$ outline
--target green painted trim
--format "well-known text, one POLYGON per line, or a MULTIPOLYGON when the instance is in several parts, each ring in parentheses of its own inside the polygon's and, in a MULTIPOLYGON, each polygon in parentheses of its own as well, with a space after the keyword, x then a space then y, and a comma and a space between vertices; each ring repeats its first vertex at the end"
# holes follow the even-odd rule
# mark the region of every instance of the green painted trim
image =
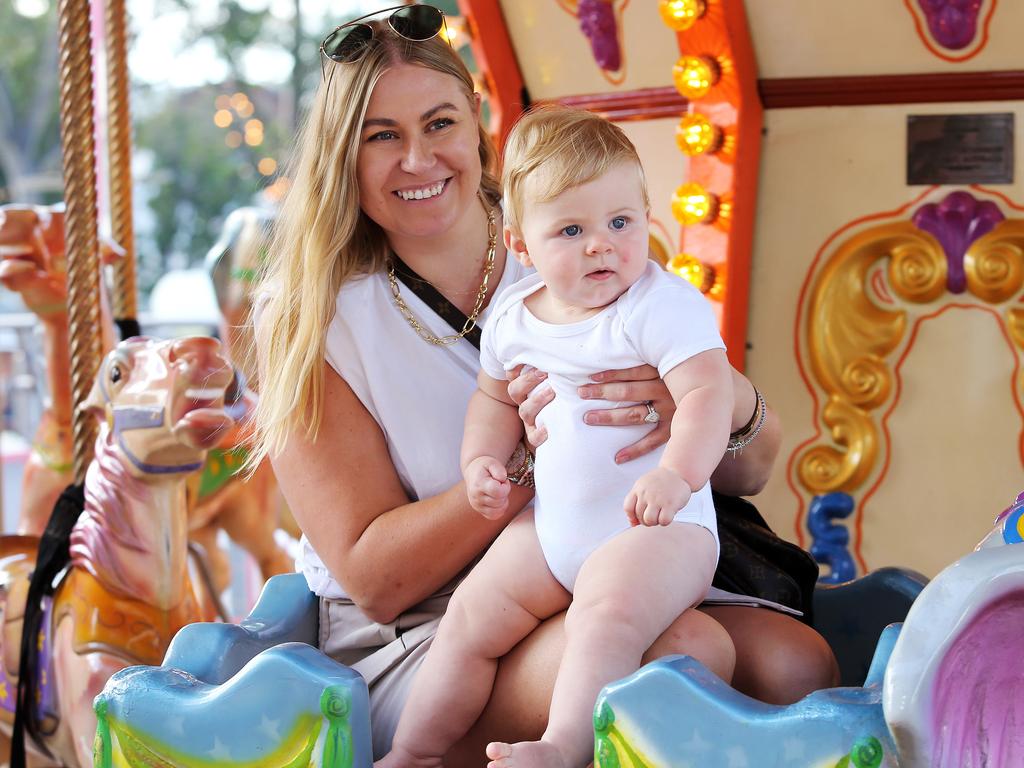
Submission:
MULTIPOLYGON (((133 727, 114 718, 108 718, 109 730, 116 738, 120 756, 128 765, 152 768, 308 768, 323 724, 322 718, 307 712, 298 716, 290 732, 273 752, 255 760, 241 761, 229 761, 201 757, 171 746, 140 732, 133 727)), ((110 761, 99 768, 111 768, 110 761)))

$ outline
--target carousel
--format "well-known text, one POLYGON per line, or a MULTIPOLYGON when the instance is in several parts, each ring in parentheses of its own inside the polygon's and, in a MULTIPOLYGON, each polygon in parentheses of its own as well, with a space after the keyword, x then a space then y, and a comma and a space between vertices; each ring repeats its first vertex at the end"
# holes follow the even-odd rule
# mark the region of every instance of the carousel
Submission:
MULTIPOLYGON (((1024 76, 1013 31, 1024 26, 1024 7, 1004 0, 808 3, 797 0, 446 0, 447 40, 471 61, 491 131, 499 144, 525 106, 549 101, 583 107, 618 123, 638 148, 648 173, 652 211, 651 257, 695 285, 713 301, 732 364, 758 382, 786 427, 780 463, 757 503, 778 534, 808 550, 822 568, 808 617, 834 648, 843 687, 817 691, 789 707, 764 704, 735 691, 690 657, 667 657, 603 689, 594 709, 594 766, 723 766, 1004 768, 1024 764, 1024 663, 1019 652, 1024 612, 1024 433, 1021 358, 1024 347, 1024 190, 1014 125, 1024 114, 1024 76)), ((266 217, 251 209, 234 213, 207 262, 224 319, 220 335, 157 339, 141 335, 136 300, 125 0, 62 0, 58 8, 64 204, 52 207, 12 204, 0 207, 0 283, 20 296, 41 327, 48 397, 24 474, 17 532, 0 537, 0 716, 12 765, 370 768, 369 694, 361 676, 317 650, 318 602, 274 532, 288 520, 269 462, 242 478, 250 413, 258 394, 246 385, 248 299, 266 217), (232 576, 219 531, 250 553, 266 586, 246 619, 234 624, 219 600, 232 576), (109 218, 110 237, 100 237, 101 206, 109 218)))

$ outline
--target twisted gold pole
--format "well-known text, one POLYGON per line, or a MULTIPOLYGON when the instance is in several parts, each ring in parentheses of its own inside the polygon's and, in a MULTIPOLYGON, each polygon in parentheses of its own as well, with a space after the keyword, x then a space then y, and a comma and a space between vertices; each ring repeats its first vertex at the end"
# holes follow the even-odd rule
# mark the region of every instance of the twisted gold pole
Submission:
POLYGON ((60 101, 65 213, 72 400, 74 407, 73 419, 74 475, 76 482, 81 483, 92 456, 96 432, 95 418, 78 407, 88 396, 98 368, 101 349, 99 329, 99 284, 93 96, 89 0, 59 0, 58 5, 60 101))
POLYGON ((112 237, 125 251, 124 257, 117 261, 113 271, 112 310, 115 319, 137 319, 137 306, 134 239, 132 216, 131 137, 129 101, 129 83, 127 67, 126 13, 124 0, 106 0, 106 31, 108 98, 108 143, 110 178, 109 185, 112 237))

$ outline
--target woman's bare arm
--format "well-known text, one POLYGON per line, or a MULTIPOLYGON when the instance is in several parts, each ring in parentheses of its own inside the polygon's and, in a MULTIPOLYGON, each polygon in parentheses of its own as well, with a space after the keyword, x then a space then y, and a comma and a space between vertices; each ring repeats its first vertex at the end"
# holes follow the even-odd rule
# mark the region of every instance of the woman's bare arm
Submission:
POLYGON ((354 602, 373 620, 388 622, 450 581, 496 537, 507 521, 533 497, 530 490, 513 486, 508 512, 500 520, 487 520, 470 508, 462 482, 432 498, 410 503, 398 479, 380 428, 342 378, 326 363, 323 401, 327 406, 316 442, 294 434, 283 451, 272 460, 283 493, 297 521, 321 559, 354 602))
MULTIPOLYGON (((781 445, 782 435, 781 423, 773 410, 767 406, 765 420, 760 431, 753 441, 736 453, 726 453, 711 477, 711 484, 714 490, 730 496, 748 496, 757 494, 762 490, 770 477, 781 445)), ((732 368, 732 381, 735 402, 731 429, 735 431, 741 429, 748 423, 757 403, 753 385, 744 375, 732 368)))

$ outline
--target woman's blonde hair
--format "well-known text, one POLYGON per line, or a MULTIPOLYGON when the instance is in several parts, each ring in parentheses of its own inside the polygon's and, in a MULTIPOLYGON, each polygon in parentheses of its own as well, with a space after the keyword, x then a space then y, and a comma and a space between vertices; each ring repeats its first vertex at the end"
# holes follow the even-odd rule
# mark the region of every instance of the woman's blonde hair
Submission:
MULTIPOLYGON (((326 74, 300 131, 290 174, 291 186, 276 221, 254 311, 256 344, 260 352, 259 403, 256 409, 254 447, 247 466, 254 468, 264 457, 280 452, 295 429, 303 429, 310 439, 316 439, 322 419, 326 331, 335 313, 336 300, 341 286, 355 275, 383 269, 388 254, 384 231, 361 211, 357 175, 357 161, 362 123, 373 88, 386 70, 401 63, 419 66, 456 77, 472 104, 474 89, 471 75, 457 54, 439 37, 420 42, 408 41, 395 34, 385 22, 371 22, 375 35, 361 59, 346 64, 325 60, 326 74)), ((482 169, 481 192, 494 203, 498 200, 499 186, 495 175, 496 151, 482 124, 479 128, 479 153, 482 169)))
POLYGON ((620 128, 602 117, 584 110, 556 105, 543 105, 530 110, 518 119, 507 138, 504 151, 502 181, 504 222, 513 232, 520 233, 524 208, 528 202, 548 202, 566 190, 590 182, 625 161, 634 164, 639 175, 645 207, 650 207, 644 173, 636 148, 620 128))

